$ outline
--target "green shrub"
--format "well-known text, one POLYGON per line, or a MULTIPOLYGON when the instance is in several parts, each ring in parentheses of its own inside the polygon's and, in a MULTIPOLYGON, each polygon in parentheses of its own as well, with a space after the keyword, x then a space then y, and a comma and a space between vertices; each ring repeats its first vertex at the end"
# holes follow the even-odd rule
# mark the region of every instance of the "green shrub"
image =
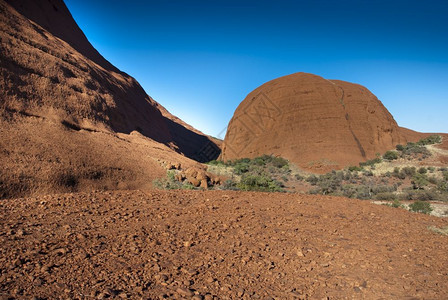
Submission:
POLYGON ((236 182, 230 179, 226 180, 222 186, 222 189, 227 190, 238 190, 236 182))
POLYGON ((426 175, 420 173, 416 173, 413 177, 412 181, 411 182, 413 185, 414 189, 422 189, 429 184, 429 182, 426 176, 426 175))
POLYGON ((442 142, 442 140, 441 136, 437 135, 432 135, 430 136, 422 139, 417 142, 417 144, 422 145, 426 145, 437 144, 442 142))
POLYGON ((448 192, 448 181, 444 180, 440 180, 437 184, 437 189, 441 192, 448 192))
POLYGON ((396 146, 396 150, 401 151, 403 151, 405 148, 403 145, 399 144, 397 145, 396 146))
POLYGON ((409 210, 415 212, 430 214, 432 211, 433 210, 429 202, 417 201, 409 205, 409 210))
POLYGON ((310 183, 312 185, 316 185, 318 181, 319 180, 317 176, 313 174, 314 175, 309 175, 311 176, 307 177, 306 181, 310 183))
POLYGON ((395 194, 391 192, 381 192, 383 193, 379 193, 374 197, 378 200, 396 200, 397 198, 396 194, 395 194))
POLYGON ((234 169, 235 174, 240 175, 241 175, 249 171, 249 163, 244 161, 239 161, 241 162, 236 162, 233 167, 234 169))
POLYGON ((410 200, 429 201, 438 200, 438 194, 431 190, 409 190, 400 195, 400 199, 405 200, 410 200))
POLYGON ((389 160, 389 161, 398 159, 398 153, 395 151, 387 151, 383 156, 384 159, 389 160))
POLYGON ((438 185, 437 184, 439 183, 438 179, 434 176, 430 176, 429 178, 428 176, 428 181, 432 184, 438 185))
POLYGON ((401 171, 405 176, 406 177, 411 177, 415 175, 416 173, 416 168, 414 167, 404 167, 404 169, 403 167, 401 171))
POLYGON ((260 175, 250 174, 244 174, 241 179, 241 181, 237 184, 237 188, 241 190, 248 191, 258 191, 277 192, 282 191, 281 186, 279 183, 265 174, 260 175))
POLYGON ((365 176, 372 177, 374 175, 372 171, 368 170, 365 170, 361 173, 365 176))
POLYGON ((299 174, 295 174, 295 179, 299 181, 301 181, 305 178, 299 174))
POLYGON ((422 174, 426 174, 427 173, 427 169, 425 167, 421 167, 418 169, 418 173, 422 174))
POLYGON ((371 188, 367 185, 359 184, 355 184, 353 185, 342 185, 341 189, 343 197, 344 196, 350 198, 354 198, 364 200, 373 198, 370 189, 371 188))
POLYGON ((288 166, 288 161, 286 159, 279 157, 272 157, 272 161, 271 162, 274 167, 278 168, 282 168, 286 166, 288 166))
POLYGON ((356 172, 354 171, 358 172, 363 170, 363 168, 359 166, 349 166, 348 169, 350 172, 356 172))
POLYGON ((196 189, 195 186, 194 187, 191 183, 187 182, 185 182, 183 183, 181 188, 187 190, 192 190, 196 189))
POLYGON ((398 189, 397 188, 396 186, 380 185, 372 185, 370 189, 373 194, 386 193, 394 192, 398 189))
POLYGON ((369 161, 359 163, 360 167, 369 166, 374 166, 376 164, 381 163, 382 159, 379 157, 374 158, 376 159, 367 160, 369 161))
POLYGON ((423 145, 416 143, 409 142, 404 148, 402 152, 404 155, 408 155, 423 154, 423 156, 430 156, 431 154, 423 145))
POLYGON ((448 171, 444 171, 443 170, 442 175, 444 179, 444 180, 448 181, 448 171))
POLYGON ((221 165, 226 165, 226 163, 220 160, 213 160, 208 162, 207 163, 207 164, 212 165, 218 166, 221 165))
POLYGON ((182 187, 182 183, 176 180, 175 177, 175 171, 169 170, 164 178, 154 179, 153 184, 156 188, 161 189, 181 189, 182 187))
POLYGON ((405 206, 401 204, 402 203, 398 200, 396 199, 391 203, 390 203, 383 204, 394 208, 405 208, 405 206))
POLYGON ((404 205, 401 204, 399 200, 396 199, 391 203, 391 207, 396 208, 404 208, 404 205))

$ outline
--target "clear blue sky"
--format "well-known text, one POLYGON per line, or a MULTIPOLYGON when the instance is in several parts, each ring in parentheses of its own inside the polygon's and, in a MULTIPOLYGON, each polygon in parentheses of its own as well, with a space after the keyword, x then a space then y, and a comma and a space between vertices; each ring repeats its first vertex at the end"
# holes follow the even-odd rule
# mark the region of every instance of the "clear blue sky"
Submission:
POLYGON ((282 0, 275 1, 193 0, 125 1, 65 0, 75 19, 90 41, 106 59, 138 80, 148 94, 174 114, 205 133, 223 138, 222 130, 226 127, 236 108, 249 92, 265 82, 281 76, 297 72, 309 72, 331 79, 339 79, 364 85, 378 97, 394 116, 399 125, 423 132, 448 132, 448 0, 407 1, 395 0, 322 0, 304 1, 282 0))

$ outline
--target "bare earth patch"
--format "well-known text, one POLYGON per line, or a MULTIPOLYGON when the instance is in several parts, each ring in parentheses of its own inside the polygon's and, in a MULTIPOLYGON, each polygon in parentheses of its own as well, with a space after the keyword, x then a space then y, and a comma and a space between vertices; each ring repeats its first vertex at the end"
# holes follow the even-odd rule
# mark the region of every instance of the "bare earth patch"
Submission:
POLYGON ((0 270, 0 288, 4 297, 27 298, 103 298, 107 297, 142 298, 247 299, 321 299, 401 299, 412 298, 445 299, 448 292, 448 248, 447 237, 430 231, 427 227, 446 228, 448 219, 413 213, 364 201, 333 197, 290 194, 217 191, 118 191, 67 194, 0 201, 0 270))

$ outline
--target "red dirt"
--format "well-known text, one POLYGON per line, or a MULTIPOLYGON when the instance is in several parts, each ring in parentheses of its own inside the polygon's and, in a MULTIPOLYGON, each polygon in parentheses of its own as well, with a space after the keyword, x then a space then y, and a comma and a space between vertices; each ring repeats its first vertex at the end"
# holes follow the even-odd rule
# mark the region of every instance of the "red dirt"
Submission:
POLYGON ((86 191, 95 188, 141 188, 149 185, 153 179, 164 175, 160 161, 179 162, 187 166, 196 164, 190 158, 200 161, 216 158, 220 150, 214 140, 201 133, 174 116, 145 93, 135 79, 117 69, 104 59, 92 46, 76 24, 62 0, 43 1, 30 0, 0 1, 0 39, 1 43, 0 60, 0 165, 0 198, 72 191, 86 191))
POLYGON ((447 237, 428 230, 428 226, 448 226, 448 220, 372 204, 366 201, 320 196, 219 191, 204 192, 186 191, 118 191, 69 194, 0 201, 0 252, 0 284, 2 295, 15 297, 82 298, 116 296, 127 298, 190 298, 197 294, 196 299, 215 296, 220 299, 295 299, 444 299, 448 293, 448 248, 447 237))
POLYGON ((276 79, 264 84, 249 94, 236 110, 228 128, 221 157, 225 160, 246 157, 254 157, 264 154, 273 154, 287 158, 301 167, 309 170, 323 172, 344 167, 348 165, 356 165, 360 162, 375 157, 376 153, 382 153, 406 141, 393 117, 376 97, 365 88, 359 85, 337 80, 328 80, 312 74, 298 73, 276 79))

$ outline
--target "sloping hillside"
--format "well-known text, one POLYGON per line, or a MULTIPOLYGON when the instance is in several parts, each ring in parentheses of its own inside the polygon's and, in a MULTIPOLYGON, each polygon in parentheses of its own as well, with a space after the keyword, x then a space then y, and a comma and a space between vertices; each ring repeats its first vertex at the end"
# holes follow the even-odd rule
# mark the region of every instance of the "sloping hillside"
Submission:
POLYGON ((60 0, 22 1, 8 1, 0 0, 0 39, 1 43, 0 62, 0 138, 1 147, 0 160, 3 167, 0 173, 0 196, 7 197, 53 191, 78 190, 95 187, 139 186, 139 182, 148 182, 164 173, 158 162, 165 152, 170 152, 174 160, 194 164, 189 158, 204 161, 217 157, 220 149, 211 139, 173 116, 146 94, 136 80, 112 66, 90 44, 71 16, 64 3, 60 0), (138 150, 141 144, 145 144, 153 150, 138 150), (134 132, 134 136, 120 137, 121 133, 127 135, 134 132), (134 145, 137 138, 142 141, 134 145))

